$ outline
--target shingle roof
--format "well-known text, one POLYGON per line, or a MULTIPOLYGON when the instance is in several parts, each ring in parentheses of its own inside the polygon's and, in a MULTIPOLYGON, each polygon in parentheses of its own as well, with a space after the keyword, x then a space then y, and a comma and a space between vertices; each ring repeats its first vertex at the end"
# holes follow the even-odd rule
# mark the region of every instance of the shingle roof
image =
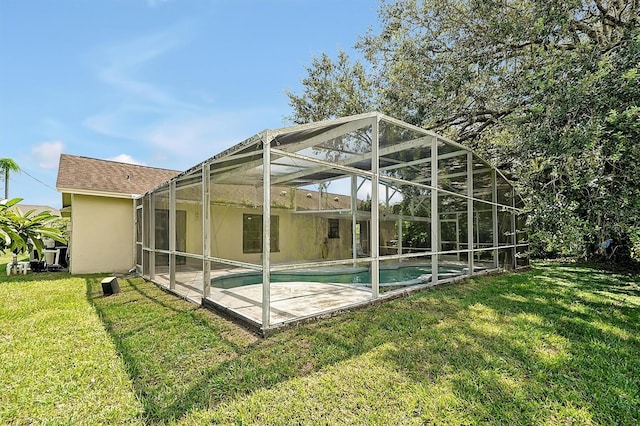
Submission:
POLYGON ((143 194, 180 173, 178 171, 91 158, 66 154, 61 154, 56 186, 59 191, 66 192, 70 190, 77 190, 123 194, 143 194))
MULTIPOLYGON (((56 188, 61 192, 86 191, 97 193, 130 195, 135 194, 143 194, 178 175, 180 172, 172 170, 155 168, 92 158, 61 154, 56 188)), ((271 190, 272 205, 277 207, 290 208, 296 207, 304 210, 315 209, 319 207, 318 198, 320 194, 316 191, 300 189, 294 192, 291 188, 275 186, 271 190), (292 197, 295 192, 295 203, 292 197)), ((254 201, 262 198, 261 190, 256 195, 256 189, 249 185, 216 184, 212 186, 212 202, 220 204, 227 204, 247 206, 253 205, 254 201)), ((324 195, 320 203, 323 209, 344 209, 350 207, 350 197, 330 193, 324 195)), ((200 193, 200 187, 190 187, 189 191, 194 193, 186 196, 196 200, 200 193)))
POLYGON ((30 210, 34 210, 33 215, 38 214, 44 211, 49 211, 52 215, 57 216, 61 216, 59 210, 55 208, 49 206, 39 205, 30 205, 21 203, 14 206, 15 208, 19 209, 22 214, 24 214, 30 210))

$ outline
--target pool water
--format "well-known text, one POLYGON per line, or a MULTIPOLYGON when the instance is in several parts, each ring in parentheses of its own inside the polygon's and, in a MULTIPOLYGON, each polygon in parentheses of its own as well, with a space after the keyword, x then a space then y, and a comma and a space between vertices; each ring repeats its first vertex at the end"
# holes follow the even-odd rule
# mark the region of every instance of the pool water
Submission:
MULTIPOLYGON (((354 268, 332 268, 326 269, 320 268, 277 272, 271 273, 271 282, 310 282, 329 283, 352 284, 366 286, 371 286, 371 275, 368 268, 358 267, 354 268)), ((380 269, 379 281, 381 286, 403 286, 427 283, 431 280, 431 265, 413 265, 411 266, 385 267, 380 269)), ((262 283, 262 274, 257 272, 249 272, 215 278, 211 280, 212 287, 225 289, 262 283)), ((461 269, 443 267, 439 268, 440 273, 461 273, 461 269)))

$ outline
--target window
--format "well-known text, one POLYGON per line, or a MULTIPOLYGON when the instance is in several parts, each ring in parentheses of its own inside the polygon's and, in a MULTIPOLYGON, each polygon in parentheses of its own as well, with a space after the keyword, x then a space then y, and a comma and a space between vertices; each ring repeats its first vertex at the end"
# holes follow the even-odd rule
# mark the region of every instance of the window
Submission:
POLYGON ((340 238, 339 233, 339 220, 337 219, 328 219, 329 228, 328 237, 329 238, 331 239, 340 238))
MULTIPOLYGON (((263 235, 263 216, 256 214, 243 214, 243 253, 262 253, 263 235)), ((270 252, 279 252, 279 216, 271 216, 271 237, 270 252)))
MULTIPOLYGON (((161 250, 169 250, 169 209, 155 209, 155 248, 161 250)), ((176 224, 175 228, 176 240, 176 245, 175 250, 181 252, 186 252, 187 215, 185 210, 176 210, 176 224)), ((169 265, 169 255, 165 253, 156 253, 156 265, 169 265)), ((186 263, 186 257, 178 255, 176 258, 176 264, 183 265, 186 263)))

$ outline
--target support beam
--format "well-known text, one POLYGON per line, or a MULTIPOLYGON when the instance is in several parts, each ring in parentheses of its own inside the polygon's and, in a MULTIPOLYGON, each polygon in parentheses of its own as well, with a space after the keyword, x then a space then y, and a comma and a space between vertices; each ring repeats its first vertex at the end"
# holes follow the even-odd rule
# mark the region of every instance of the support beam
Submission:
POLYGON ((493 169, 491 178, 492 182, 492 214, 493 236, 493 247, 495 247, 494 254, 494 268, 499 268, 499 252, 497 248, 498 246, 498 218, 497 213, 498 209, 497 202, 497 173, 495 169, 493 169))
POLYGON ((262 269, 263 276, 262 283, 262 328, 267 330, 270 326, 270 252, 271 230, 271 202, 270 198, 271 194, 271 149, 270 145, 271 141, 271 134, 267 131, 263 136, 263 224, 262 269))
MULTIPOLYGON (((438 284, 438 267, 439 261, 437 253, 440 249, 439 244, 440 240, 439 236, 440 221, 438 209, 438 203, 439 191, 436 189, 431 189, 431 248, 432 254, 431 258, 432 270, 432 284, 438 284)), ((432 169, 431 171, 432 179, 431 183, 433 188, 437 188, 438 182, 438 141, 434 137, 431 150, 431 159, 432 169)))
MULTIPOLYGON (((510 244, 514 246, 517 242, 516 223, 516 214, 512 211, 510 212, 511 222, 511 230, 510 228, 511 235, 511 239, 510 244)), ((511 251, 513 269, 517 269, 517 259, 516 255, 518 250, 514 247, 511 251)), ((510 188, 511 196, 511 206, 515 208, 515 200, 516 196, 514 188, 510 188)))
POLYGON ((390 201, 389 190, 389 186, 385 185, 385 207, 388 212, 390 206, 389 199, 390 201))
POLYGON ((202 221, 202 231, 203 236, 202 240, 203 266, 203 297, 207 298, 210 297, 211 279, 211 274, 210 261, 206 259, 210 256, 211 246, 210 242, 211 240, 211 228, 210 213, 211 209, 210 204, 210 181, 209 166, 206 162, 202 167, 202 221))
POLYGON ((398 237, 397 244, 397 254, 399 255, 403 254, 403 220, 402 216, 397 219, 397 233, 398 237))
POLYGON ((357 182, 357 176, 353 175, 351 177, 351 204, 352 226, 352 252, 353 266, 355 267, 357 263, 357 236, 356 232, 357 224, 357 189, 358 191, 357 182))
POLYGON ((170 289, 175 291, 176 277, 175 271, 176 265, 176 195, 175 197, 176 189, 176 180, 171 180, 169 187, 169 251, 170 289))
MULTIPOLYGON (((156 227, 155 220, 155 202, 156 194, 155 192, 149 195, 149 200, 148 205, 149 210, 148 215, 149 222, 148 235, 149 243, 148 247, 152 250, 148 252, 149 259, 148 260, 148 273, 150 281, 155 279, 155 251, 156 247, 155 236, 156 227)), ((142 257, 144 258, 144 252, 142 257)))
POLYGON ((371 165, 373 174, 372 179, 371 217, 371 257, 374 259, 371 266, 372 290, 372 298, 379 298, 379 203, 379 159, 378 155, 379 133, 379 120, 375 116, 372 127, 372 152, 371 150, 372 160, 371 165))
POLYGON ((474 223, 473 188, 473 155, 470 151, 467 155, 467 219, 468 261, 468 275, 472 275, 474 267, 474 254, 473 250, 474 246, 474 223))
POLYGON ((142 196, 134 201, 134 219, 135 251, 134 253, 136 269, 136 273, 143 274, 143 259, 144 253, 143 249, 144 245, 143 241, 144 237, 144 207, 143 198, 142 196), (138 257, 138 253, 140 253, 140 258, 138 257), (138 229, 141 232, 138 234, 138 229))

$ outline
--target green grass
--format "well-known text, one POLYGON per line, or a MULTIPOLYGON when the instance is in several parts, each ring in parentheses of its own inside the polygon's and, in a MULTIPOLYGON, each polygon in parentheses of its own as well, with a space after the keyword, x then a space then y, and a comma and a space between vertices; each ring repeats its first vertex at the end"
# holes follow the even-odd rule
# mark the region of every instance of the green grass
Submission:
POLYGON ((108 297, 101 296, 100 277, 71 277, 65 274, 32 274, 0 282, 0 423, 37 423, 322 424, 640 424, 640 278, 606 273, 577 264, 539 264, 527 273, 475 278, 458 285, 442 286, 401 299, 280 332, 263 340, 213 313, 173 297, 139 278, 119 279, 122 293, 108 297))
POLYGON ((133 423, 140 419, 141 405, 136 396, 124 364, 92 305, 86 300, 86 281, 82 278, 73 278, 61 273, 59 278, 50 277, 46 280, 14 279, 0 283, 0 424, 70 424, 133 423))

